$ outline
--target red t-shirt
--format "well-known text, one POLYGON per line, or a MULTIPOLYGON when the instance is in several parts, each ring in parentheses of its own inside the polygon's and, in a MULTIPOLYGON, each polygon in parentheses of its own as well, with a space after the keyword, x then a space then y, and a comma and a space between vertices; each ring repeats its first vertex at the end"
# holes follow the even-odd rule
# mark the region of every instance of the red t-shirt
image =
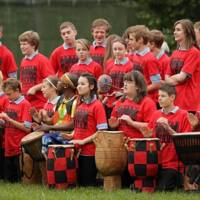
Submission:
MULTIPOLYGON (((43 55, 39 53, 33 57, 34 58, 30 60, 30 59, 23 58, 21 62, 20 69, 20 80, 22 84, 22 93, 25 95, 30 88, 38 84, 42 83, 43 79, 49 76, 54 74, 54 72, 50 63, 48 59, 43 55)), ((34 95, 30 95, 26 96, 26 97, 33 107, 37 108, 38 109, 42 109, 46 101, 41 91, 39 91, 34 95)))
POLYGON ((76 51, 75 48, 70 48, 64 49, 63 45, 57 47, 52 53, 50 57, 50 61, 52 66, 53 66, 55 73, 57 73, 60 78, 65 72, 69 72, 71 68, 71 66, 77 63, 78 59, 76 55, 76 51))
POLYGON ((99 77, 102 73, 102 68, 97 62, 93 61, 92 61, 88 64, 81 64, 77 63, 72 66, 70 70, 70 72, 76 74, 78 77, 82 75, 80 74, 87 73, 88 73, 92 75, 97 79, 99 78, 99 77))
POLYGON ((176 86, 177 95, 175 100, 175 104, 179 106, 181 108, 188 111, 197 111, 198 109, 198 104, 200 97, 200 52, 194 47, 193 47, 188 50, 178 50, 174 51, 170 58, 170 63, 169 67, 167 71, 167 74, 171 76, 180 73, 181 71, 187 74, 189 76, 188 77, 184 82, 177 85, 176 86))
POLYGON ((105 52, 105 47, 101 46, 97 46, 91 45, 90 48, 90 54, 92 58, 95 62, 99 63, 103 70, 103 63, 105 52))
MULTIPOLYGON (((139 103, 135 103, 135 102, 129 99, 125 99, 125 101, 124 102, 120 101, 118 101, 113 109, 112 114, 111 112, 111 117, 119 118, 120 117, 124 114, 129 115, 133 121, 142 122, 149 122, 153 113, 156 109, 156 106, 152 99, 148 97, 144 97, 139 103)), ((126 137, 135 138, 143 138, 143 136, 141 132, 137 129, 127 124, 125 121, 121 120, 119 125, 118 130, 123 131, 126 137)))
POLYGON ((8 78, 9 78, 9 73, 17 72, 17 66, 12 52, 4 45, 0 45, 0 69, 2 72, 4 80, 8 78))
MULTIPOLYGON (((136 70, 140 71, 144 76, 147 83, 147 85, 153 84, 152 83, 150 77, 151 79, 151 77, 160 73, 159 70, 159 65, 158 61, 155 57, 151 52, 148 52, 143 55, 137 54, 131 54, 129 57, 133 64, 133 69, 136 70)), ((148 93, 149 97, 150 97, 156 102, 157 102, 157 98, 158 94, 157 90, 155 90, 153 91, 148 93)))
POLYGON ((178 108, 176 109, 179 109, 172 113, 166 114, 159 110, 155 112, 154 113, 150 121, 149 125, 150 129, 153 129, 153 137, 158 137, 160 140, 162 148, 161 152, 162 164, 162 168, 167 169, 165 168, 169 168, 177 170, 181 168, 182 171, 183 167, 183 164, 179 161, 175 148, 174 144, 172 140, 172 136, 167 133, 165 129, 162 128, 157 122, 157 120, 161 117, 168 119, 168 124, 169 122, 170 127, 178 133, 187 132, 191 132, 191 126, 188 119, 188 115, 187 111, 182 110, 178 108))
MULTIPOLYGON (((19 155, 21 150, 20 146, 21 140, 26 134, 26 133, 21 130, 16 128, 12 125, 8 123, 6 123, 5 132, 5 156, 12 156, 19 155)), ((30 110, 31 106, 29 102, 25 99, 23 97, 19 98, 22 99, 17 103, 13 102, 9 102, 5 110, 9 117, 21 123, 27 122, 30 123, 31 121, 30 110)))
MULTIPOLYGON (((104 108, 102 104, 99 100, 93 100, 91 103, 87 104, 83 102, 77 108, 74 121, 74 139, 83 139, 88 137, 94 134, 97 130, 106 129, 107 129, 107 121, 105 112, 104 108)), ((81 155, 95 156, 95 144, 92 142, 84 145, 80 146, 81 150, 81 155)))
POLYGON ((158 59, 159 69, 159 70, 161 77, 162 80, 165 80, 165 76, 167 72, 167 67, 168 69, 170 59, 169 58, 167 54, 165 53, 164 53, 160 56, 162 57, 156 58, 158 59))
MULTIPOLYGON (((108 66, 106 66, 106 68, 105 73, 111 76, 112 80, 112 84, 113 88, 110 92, 111 93, 115 91, 120 91, 120 90, 123 86, 123 78, 125 74, 132 71, 133 69, 133 65, 131 61, 129 61, 124 64, 115 64, 115 60, 113 58, 111 61, 110 59, 108 66)), ((113 107, 113 103, 117 100, 116 99, 114 96, 110 96, 112 97, 109 97, 106 105, 111 108, 113 107)))
MULTIPOLYGON (((9 102, 8 97, 2 92, 0 92, 0 113, 5 111, 5 109, 7 106, 9 102)), ((0 131, 2 131, 2 135, 0 135, 0 147, 3 147, 3 149, 5 145, 4 142, 4 137, 3 130, 0 131)), ((0 127, 0 129, 4 129, 2 128, 0 127)))

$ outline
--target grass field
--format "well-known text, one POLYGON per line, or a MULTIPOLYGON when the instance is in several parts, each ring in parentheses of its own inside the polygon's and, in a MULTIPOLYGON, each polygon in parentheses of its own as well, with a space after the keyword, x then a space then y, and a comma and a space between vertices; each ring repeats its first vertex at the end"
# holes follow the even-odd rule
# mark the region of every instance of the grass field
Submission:
POLYGON ((102 188, 82 188, 70 189, 66 191, 56 190, 49 189, 45 187, 33 185, 11 184, 7 184, 0 182, 0 200, 200 200, 200 193, 189 193, 183 192, 159 193, 157 192, 152 194, 140 193, 136 193, 131 191, 127 189, 110 192, 104 192, 102 188))

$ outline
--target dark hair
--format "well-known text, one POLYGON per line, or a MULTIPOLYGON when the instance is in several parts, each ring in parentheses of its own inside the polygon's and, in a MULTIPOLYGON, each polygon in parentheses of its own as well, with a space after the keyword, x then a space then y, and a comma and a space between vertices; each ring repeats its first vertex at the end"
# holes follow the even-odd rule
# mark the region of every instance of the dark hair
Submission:
POLYGON ((164 85, 163 83, 159 89, 161 91, 162 91, 166 92, 169 96, 174 95, 176 96, 176 91, 175 86, 174 86, 164 83, 164 85))
POLYGON ((87 79, 89 83, 90 87, 92 84, 94 87, 91 91, 90 95, 92 99, 94 96, 94 95, 98 94, 97 93, 97 88, 98 90, 97 86, 97 82, 96 79, 93 75, 86 73, 83 74, 79 77, 83 77, 87 79))
POLYGON ((17 91, 21 92, 21 83, 15 78, 10 78, 6 79, 3 83, 3 87, 2 87, 4 91, 8 88, 14 90, 15 91, 19 90, 17 91))
POLYGON ((197 47, 195 33, 193 23, 188 19, 182 19, 180 20, 175 22, 174 25, 174 30, 175 28, 178 24, 181 24, 184 31, 184 33, 186 38, 185 42, 186 44, 186 48, 188 49, 192 47, 193 45, 197 47))
POLYGON ((154 29, 155 30, 151 30, 150 33, 150 37, 149 42, 154 42, 156 47, 158 48, 162 48, 161 47, 164 41, 164 36, 162 32, 158 30, 154 29))
POLYGON ((57 76, 49 76, 42 81, 48 83, 49 86, 54 88, 57 89, 57 85, 59 80, 57 76))
POLYGON ((134 100, 137 104, 138 103, 147 95, 147 85, 144 77, 142 73, 136 70, 133 71, 128 73, 124 75, 123 81, 134 81, 137 88, 137 95, 134 100))

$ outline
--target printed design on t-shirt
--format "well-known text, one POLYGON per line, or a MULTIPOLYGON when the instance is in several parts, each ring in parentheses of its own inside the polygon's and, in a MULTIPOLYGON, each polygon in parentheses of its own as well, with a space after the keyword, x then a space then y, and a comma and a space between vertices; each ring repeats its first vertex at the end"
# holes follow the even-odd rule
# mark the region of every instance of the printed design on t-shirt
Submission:
POLYGON ((134 60, 133 65, 133 70, 135 70, 140 71, 143 75, 144 71, 143 68, 144 68, 142 64, 138 62, 135 62, 134 60))
POLYGON ((123 78, 125 73, 123 72, 115 71, 113 72, 111 71, 110 75, 112 79, 112 83, 115 87, 120 88, 124 87, 123 86, 123 78))
POLYGON ((86 73, 93 75, 93 74, 85 70, 86 71, 82 70, 77 70, 79 71, 72 71, 71 73, 75 74, 78 78, 79 77, 83 74, 86 73))
MULTIPOLYGON (((119 106, 117 109, 117 117, 121 117, 123 114, 126 115, 130 116, 132 120, 136 120, 136 116, 138 112, 138 109, 134 108, 130 106, 119 106)), ((125 121, 121 121, 121 125, 126 124, 126 123, 125 121)))
POLYGON ((179 58, 172 58, 170 62, 170 66, 172 74, 176 74, 180 73, 181 70, 184 64, 184 60, 183 60, 179 58))
POLYGON ((104 57, 100 54, 94 54, 96 55, 92 55, 92 59, 96 62, 100 64, 102 66, 103 65, 103 61, 104 57))
MULTIPOLYGON (((18 115, 16 110, 12 109, 7 109, 6 112, 8 116, 12 119, 16 121, 18 120, 18 115)), ((13 128, 14 128, 13 124, 12 126, 8 121, 6 124, 6 127, 13 128)))
POLYGON ((25 66, 21 67, 21 74, 20 74, 22 82, 28 84, 32 84, 32 85, 36 84, 37 76, 37 70, 36 66, 26 66, 24 67, 25 66))
POLYGON ((67 55, 63 56, 61 56, 60 59, 60 63, 62 70, 63 73, 71 71, 70 70, 72 65, 73 65, 78 62, 78 58, 74 55, 65 56, 67 55))
MULTIPOLYGON (((168 132, 165 127, 163 127, 160 123, 156 123, 155 131, 156 133, 156 137, 158 137, 159 138, 161 143, 171 143, 172 141, 172 137, 168 132)), ((175 131, 178 132, 179 127, 179 123, 177 122, 169 122, 170 127, 175 131)))
POLYGON ((75 128, 79 128, 86 129, 88 128, 88 112, 86 110, 82 110, 78 109, 80 110, 76 111, 74 123, 75 123, 75 128))

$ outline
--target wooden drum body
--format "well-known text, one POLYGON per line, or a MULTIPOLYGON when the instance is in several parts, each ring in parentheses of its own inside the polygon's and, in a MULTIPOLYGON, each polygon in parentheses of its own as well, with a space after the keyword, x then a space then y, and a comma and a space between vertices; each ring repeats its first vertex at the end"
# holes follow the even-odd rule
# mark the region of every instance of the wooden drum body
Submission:
POLYGON ((134 189, 141 191, 149 192, 153 192, 155 190, 155 186, 156 182, 155 182, 161 162, 161 156, 159 139, 157 138, 137 138, 133 139, 128 140, 128 170, 131 176, 134 177, 134 189))
POLYGON ((33 132, 29 134, 22 138, 21 143, 22 146, 25 152, 25 153, 29 154, 31 158, 35 161, 40 161, 44 160, 44 157, 42 153, 41 154, 42 144, 42 140, 41 142, 42 137, 44 134, 44 132, 33 132))
POLYGON ((98 169, 103 176, 104 178, 104 189, 108 191, 113 189, 120 188, 121 188, 121 175, 125 169, 127 165, 127 152, 124 146, 123 132, 119 131, 98 131, 96 137, 94 141, 96 146, 95 159, 97 169, 98 169))
POLYGON ((179 158, 185 165, 189 165, 200 164, 200 132, 193 132, 189 133, 182 133, 174 134, 173 137, 174 144, 179 158))

